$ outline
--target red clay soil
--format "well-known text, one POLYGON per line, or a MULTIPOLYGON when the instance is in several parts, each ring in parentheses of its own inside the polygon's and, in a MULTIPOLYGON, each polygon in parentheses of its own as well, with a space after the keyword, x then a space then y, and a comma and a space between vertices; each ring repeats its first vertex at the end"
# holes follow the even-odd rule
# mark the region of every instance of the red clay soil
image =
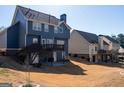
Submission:
MULTIPOLYGON (((71 62, 68 64, 63 66, 51 67, 43 67, 40 69, 32 69, 30 74, 31 76, 31 81, 34 83, 40 84, 42 86, 53 86, 72 87, 70 86, 78 87, 82 86, 89 87, 99 86, 106 87, 111 86, 115 87, 122 86, 124 87, 124 68, 119 65, 115 64, 106 64, 108 65, 100 64, 96 64, 87 62, 83 60, 71 58, 71 62)), ((0 68, 0 82, 9 82, 13 83, 14 86, 18 86, 21 84, 25 83, 26 76, 26 72, 24 71, 14 69, 10 68, 0 68), (1 71, 4 69, 6 71, 1 71)))

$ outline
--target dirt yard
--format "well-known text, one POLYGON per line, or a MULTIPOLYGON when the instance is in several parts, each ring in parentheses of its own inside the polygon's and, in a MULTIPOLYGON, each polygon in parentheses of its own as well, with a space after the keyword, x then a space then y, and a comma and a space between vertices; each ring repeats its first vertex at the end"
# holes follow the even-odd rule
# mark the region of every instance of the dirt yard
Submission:
MULTIPOLYGON (((51 67, 43 67, 39 69, 36 68, 31 70, 31 74, 30 72, 31 78, 31 82, 39 84, 42 86, 55 86, 72 87, 70 86, 78 87, 83 86, 88 87, 92 86, 90 87, 98 86, 102 87, 115 86, 115 87, 122 86, 124 87, 124 69, 122 65, 118 64, 109 64, 111 63, 103 64, 96 64, 87 62, 82 60, 71 58, 71 62, 68 64, 63 66, 51 67)), ((19 86, 19 84, 25 83, 26 79, 26 71, 23 69, 19 69, 19 67, 14 66, 17 68, 15 69, 12 67, 6 67, 2 66, 4 67, 0 67, 0 82, 12 82, 14 86, 19 86)), ((3 61, 6 59, 6 60, 8 59, 4 58, 3 61)), ((8 60, 9 62, 9 59, 8 60)))

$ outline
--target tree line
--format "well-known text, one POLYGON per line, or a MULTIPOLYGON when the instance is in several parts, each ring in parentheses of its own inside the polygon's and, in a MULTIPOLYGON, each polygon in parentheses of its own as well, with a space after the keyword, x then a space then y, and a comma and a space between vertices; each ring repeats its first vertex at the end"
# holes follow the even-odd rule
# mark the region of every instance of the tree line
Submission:
POLYGON ((116 42, 117 40, 119 44, 124 47, 124 34, 121 33, 117 35, 112 35, 112 38, 116 40, 116 42))

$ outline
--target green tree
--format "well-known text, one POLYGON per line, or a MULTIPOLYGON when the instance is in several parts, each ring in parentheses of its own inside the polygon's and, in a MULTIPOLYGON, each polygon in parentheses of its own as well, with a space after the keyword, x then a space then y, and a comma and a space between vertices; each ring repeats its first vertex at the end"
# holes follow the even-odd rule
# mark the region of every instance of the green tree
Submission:
POLYGON ((117 39, 116 35, 111 35, 111 37, 116 40, 117 40, 117 39))
POLYGON ((0 28, 0 30, 1 32, 4 28, 2 25, 0 28))
POLYGON ((121 44, 119 45, 124 45, 124 34, 118 34, 117 37, 117 41, 121 44))
POLYGON ((112 35, 111 37, 119 42, 119 44, 124 46, 124 34, 121 33, 119 34, 116 36, 117 35, 112 35))

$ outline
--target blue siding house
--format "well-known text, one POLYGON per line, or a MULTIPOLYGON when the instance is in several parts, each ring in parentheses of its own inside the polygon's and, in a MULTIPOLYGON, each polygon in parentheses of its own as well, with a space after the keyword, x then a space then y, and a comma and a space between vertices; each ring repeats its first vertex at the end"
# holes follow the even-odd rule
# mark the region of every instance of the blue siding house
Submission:
MULTIPOLYGON (((32 60, 39 62, 39 60, 45 61, 49 59, 49 58, 53 58, 54 61, 59 61, 65 59, 67 56, 68 58, 68 40, 70 37, 70 27, 67 25, 66 20, 66 14, 62 14, 59 19, 54 16, 50 15, 27 8, 21 6, 17 6, 12 20, 11 26, 7 28, 4 32, 4 34, 6 36, 2 36, 3 34, 0 33, 0 38, 3 38, 3 40, 6 40, 4 44, 5 45, 0 45, 0 49, 1 49, 5 50, 8 54, 15 53, 17 53, 17 51, 21 51, 25 47, 37 44, 41 45, 41 47, 45 47, 45 49, 40 51, 35 60, 32 60), (51 50, 44 50, 48 48, 51 50), (7 39, 4 39, 5 38, 7 39)), ((36 48, 39 49, 41 48, 36 48)), ((34 49, 35 51, 35 48, 34 49)))

